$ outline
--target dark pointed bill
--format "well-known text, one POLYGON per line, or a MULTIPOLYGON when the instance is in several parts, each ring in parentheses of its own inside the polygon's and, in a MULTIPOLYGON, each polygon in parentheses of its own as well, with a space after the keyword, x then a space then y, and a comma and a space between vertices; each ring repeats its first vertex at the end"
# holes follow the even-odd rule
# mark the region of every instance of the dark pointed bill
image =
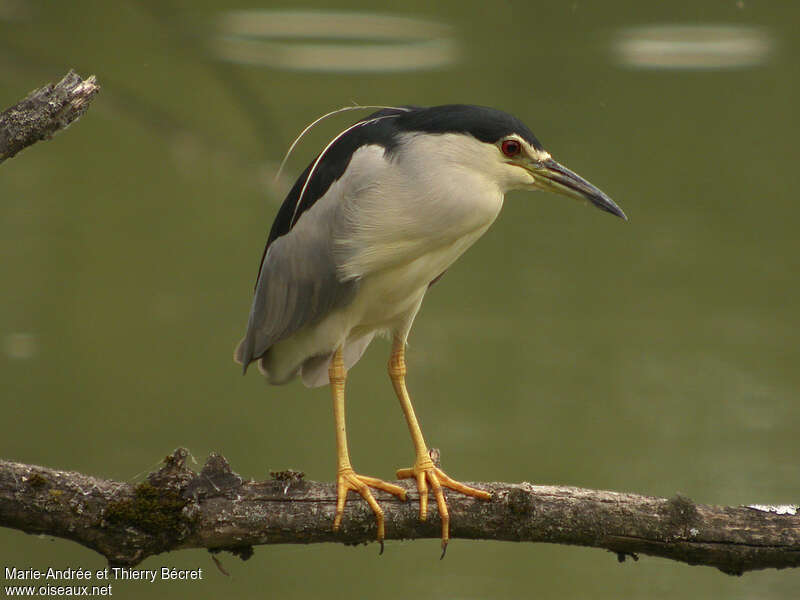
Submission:
POLYGON ((546 160, 532 169, 533 173, 537 180, 536 187, 581 200, 588 200, 598 208, 615 215, 627 221, 627 217, 621 208, 603 192, 575 173, 553 160, 546 160))

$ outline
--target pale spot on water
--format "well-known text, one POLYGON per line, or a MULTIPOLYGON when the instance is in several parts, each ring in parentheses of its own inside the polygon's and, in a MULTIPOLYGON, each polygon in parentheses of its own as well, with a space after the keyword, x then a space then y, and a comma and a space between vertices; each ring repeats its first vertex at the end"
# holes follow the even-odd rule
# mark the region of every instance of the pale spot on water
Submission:
POLYGON ((14 332, 6 335, 3 341, 3 349, 5 354, 12 359, 24 360, 32 358, 38 353, 38 343, 35 335, 31 333, 21 332, 14 332))

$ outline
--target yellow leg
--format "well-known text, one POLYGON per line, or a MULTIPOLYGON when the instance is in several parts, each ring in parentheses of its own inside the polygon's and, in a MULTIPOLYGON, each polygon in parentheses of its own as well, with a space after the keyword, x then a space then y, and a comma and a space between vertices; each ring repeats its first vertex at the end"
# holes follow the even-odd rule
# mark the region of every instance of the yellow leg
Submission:
POLYGON ((329 378, 332 391, 336 432, 337 452, 337 507, 333 527, 334 531, 339 530, 348 491, 353 490, 360 494, 372 509, 376 517, 377 525, 377 539, 381 544, 381 552, 383 547, 383 540, 385 536, 383 512, 369 489, 371 487, 382 490, 406 500, 406 491, 400 487, 375 478, 363 476, 355 473, 350 463, 346 434, 345 419, 345 392, 346 370, 343 363, 341 347, 334 354, 329 370, 329 378))
POLYGON ((427 516, 428 498, 428 485, 433 490, 442 522, 442 550, 446 549, 449 539, 449 514, 442 488, 446 487, 467 495, 487 500, 491 499, 491 494, 485 491, 470 487, 454 480, 434 465, 431 459, 409 397, 405 383, 406 368, 405 359, 405 341, 397 336, 394 341, 389 366, 389 374, 406 419, 415 449, 416 457, 414 467, 397 470, 398 479, 411 478, 416 479, 420 497, 420 519, 425 520, 427 516))

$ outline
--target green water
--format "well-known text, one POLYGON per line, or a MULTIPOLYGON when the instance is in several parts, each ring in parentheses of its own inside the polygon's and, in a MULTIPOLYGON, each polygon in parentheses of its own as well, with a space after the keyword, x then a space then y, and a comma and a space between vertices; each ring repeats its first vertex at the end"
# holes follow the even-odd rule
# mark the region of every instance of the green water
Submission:
MULTIPOLYGON (((270 469, 297 468, 316 480, 331 480, 334 472, 332 416, 327 388, 267 387, 254 372, 243 379, 230 356, 245 326, 255 272, 272 218, 289 183, 271 184, 276 164, 296 133, 314 117, 344 104, 475 103, 500 107, 523 118, 555 158, 608 193, 629 215, 630 223, 552 195, 511 193, 495 226, 430 291, 410 338, 409 385, 423 429, 451 474, 464 480, 533 481, 670 496, 679 492, 701 503, 797 503, 800 358, 795 332, 800 322, 797 108, 800 4, 775 2, 411 3, 395 13, 448 25, 459 58, 432 70, 367 73, 309 72, 217 61, 209 49, 210 27, 224 10, 247 7, 234 2, 20 2, 0 1, 0 105, 4 107, 71 68, 97 75, 104 89, 84 118, 68 130, 0 165, 0 404, 4 417, 0 457, 137 482, 176 446, 187 446, 199 461, 219 450, 243 476, 264 479, 270 469), (628 27, 678 23, 755 27, 772 41, 772 51, 756 65, 727 70, 639 69, 621 64, 611 48, 628 27)), ((732 579, 713 570, 646 557, 620 565, 605 551, 545 545, 453 541, 445 561, 438 561, 438 541, 424 540, 367 547, 259 547, 248 562, 222 557, 231 577, 222 576, 203 550, 149 558, 141 567, 203 568, 208 578, 200 583, 118 584, 114 597, 273 598, 792 598, 800 596, 800 573, 770 570, 732 579)), ((353 464, 364 473, 386 477, 412 460, 411 444, 384 369, 390 346, 378 340, 350 375, 348 419, 353 464)), ((102 557, 69 542, 1 530, 0 566, 103 568, 102 557)), ((315 131, 288 167, 292 176, 347 119, 315 131)), ((370 3, 294 3, 291 7, 375 12, 370 3)))

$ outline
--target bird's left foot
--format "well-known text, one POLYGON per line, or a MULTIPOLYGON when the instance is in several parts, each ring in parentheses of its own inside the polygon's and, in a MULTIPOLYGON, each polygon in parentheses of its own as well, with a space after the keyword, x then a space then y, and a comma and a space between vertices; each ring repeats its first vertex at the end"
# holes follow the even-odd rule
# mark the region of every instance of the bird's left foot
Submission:
POLYGON ((415 478, 420 496, 420 520, 424 521, 427 517, 428 499, 428 486, 432 489, 436 500, 442 524, 442 557, 449 541, 449 513, 443 491, 445 487, 466 495, 486 500, 491 499, 491 494, 486 491, 471 487, 454 480, 434 464, 430 457, 426 456, 417 460, 414 467, 397 470, 396 474, 399 479, 415 478))

